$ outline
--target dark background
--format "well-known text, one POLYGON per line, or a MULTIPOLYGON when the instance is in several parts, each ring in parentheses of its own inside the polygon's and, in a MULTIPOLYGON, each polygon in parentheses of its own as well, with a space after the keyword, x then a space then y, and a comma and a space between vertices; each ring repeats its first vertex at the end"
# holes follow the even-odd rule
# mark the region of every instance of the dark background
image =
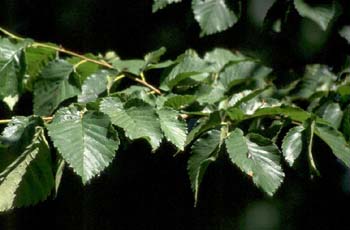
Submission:
MULTIPOLYGON (((249 230, 270 229, 348 229, 350 200, 350 173, 322 146, 317 146, 316 152, 322 177, 311 179, 308 173, 301 173, 286 167, 286 180, 275 196, 270 199, 253 186, 251 181, 225 159, 221 159, 210 167, 203 183, 198 207, 194 209, 192 194, 186 171, 187 153, 173 158, 174 151, 171 146, 165 145, 155 154, 150 153, 148 145, 141 141, 137 141, 120 151, 110 167, 88 185, 84 187, 70 169, 66 169, 58 196, 33 207, 19 209, 0 215, 0 230, 9 230, 34 228, 55 229, 199 229, 245 229, 249 230)), ((280 84, 287 80, 290 68, 297 69, 308 63, 324 63, 335 69, 339 69, 346 54, 349 54, 349 47, 344 39, 340 38, 336 32, 340 26, 350 22, 350 9, 344 7, 346 1, 340 1, 344 8, 344 13, 328 31, 322 31, 311 21, 300 18, 296 12, 291 12, 288 25, 281 34, 263 30, 262 21, 273 0, 258 0, 242 1, 247 10, 243 12, 239 23, 227 31, 216 35, 200 38, 198 25, 193 19, 189 1, 184 0, 182 4, 174 4, 154 14, 151 8, 152 0, 66 0, 0 0, 0 26, 18 34, 42 41, 50 41, 81 53, 90 52, 97 54, 112 50, 116 51, 122 58, 139 58, 149 51, 165 46, 168 50, 167 57, 173 59, 188 48, 193 48, 202 53, 218 46, 240 51, 246 54, 260 58, 266 64, 276 69, 280 84)), ((32 103, 23 101, 21 111, 32 103)))

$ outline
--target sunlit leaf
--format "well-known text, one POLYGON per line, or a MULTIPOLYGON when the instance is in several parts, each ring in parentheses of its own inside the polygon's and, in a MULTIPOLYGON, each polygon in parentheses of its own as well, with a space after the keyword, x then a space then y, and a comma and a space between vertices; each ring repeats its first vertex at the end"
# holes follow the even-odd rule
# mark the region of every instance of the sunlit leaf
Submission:
POLYGON ((63 158, 76 173, 81 177, 84 184, 88 182, 92 178, 100 173, 105 168, 108 166, 114 157, 119 144, 119 140, 114 140, 108 137, 108 130, 110 123, 109 117, 101 113, 91 112, 83 113, 74 107, 67 108, 66 107, 61 109, 55 114, 55 118, 48 126, 49 135, 58 151, 63 158))

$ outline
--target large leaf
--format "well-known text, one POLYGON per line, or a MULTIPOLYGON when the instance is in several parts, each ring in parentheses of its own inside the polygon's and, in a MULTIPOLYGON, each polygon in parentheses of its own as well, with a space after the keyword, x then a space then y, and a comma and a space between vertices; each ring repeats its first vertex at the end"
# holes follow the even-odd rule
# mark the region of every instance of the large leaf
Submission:
POLYGON ((107 90, 107 86, 109 73, 108 71, 102 70, 91 75, 85 80, 82 86, 82 90, 81 94, 78 95, 78 102, 82 102, 85 103, 93 101, 98 98, 99 94, 100 94, 107 90))
POLYGON ((282 151, 285 159, 288 163, 291 167, 292 166, 301 153, 303 149, 303 135, 304 127, 302 126, 298 126, 291 128, 283 139, 282 144, 282 151))
MULTIPOLYGON (((1 164, 3 164, 5 159, 16 157, 5 169, 0 172, 0 212, 12 209, 18 207, 33 205, 47 198, 54 186, 53 172, 51 166, 51 154, 47 143, 43 134, 43 129, 38 128, 33 136, 28 140, 29 144, 27 145, 23 145, 19 142, 15 143, 21 147, 14 148, 10 147, 5 149, 0 149, 0 156, 1 164)), ((17 139, 18 132, 14 132, 15 137, 12 139, 17 139)))
POLYGON ((195 206, 199 198, 198 197, 199 187, 202 181, 208 166, 212 162, 216 160, 216 157, 212 155, 217 151, 220 143, 220 132, 217 130, 211 130, 203 135, 198 139, 194 143, 191 148, 191 155, 188 161, 187 167, 192 190, 193 190, 194 194, 195 206))
POLYGON ((32 90, 34 81, 35 81, 37 77, 41 72, 44 66, 48 64, 55 56, 56 55, 56 51, 52 49, 41 47, 29 47, 26 49, 25 56, 27 66, 26 73, 29 76, 26 80, 26 87, 31 90, 32 90))
POLYGON ((54 120, 48 126, 49 135, 52 140, 54 145, 58 150, 60 154, 63 158, 82 179, 82 180, 85 185, 92 177, 99 174, 105 167, 107 167, 114 157, 119 144, 118 140, 116 141, 108 137, 108 130, 110 122, 107 116, 100 113, 87 112, 84 114, 73 107, 68 108, 64 107, 56 112, 54 120))
POLYGON ((5 38, 0 38, 0 99, 10 96, 15 96, 19 94, 21 90, 22 85, 22 81, 24 74, 24 59, 22 54, 24 49, 28 43, 26 42, 21 42, 16 44, 5 38))
POLYGON ((170 107, 176 109, 180 109, 187 106, 188 105, 192 104, 196 99, 196 96, 190 95, 174 95, 169 97, 168 97, 164 103, 164 106, 170 107))
POLYGON ((181 0, 153 0, 152 11, 155 12, 161 9, 162 9, 168 5, 172 3, 177 3, 183 1, 181 0))
POLYGON ((159 117, 160 121, 160 126, 166 138, 178 148, 181 150, 184 150, 187 133, 187 129, 186 124, 184 121, 179 119, 179 113, 175 110, 170 109, 166 108, 163 108, 156 111, 159 117))
POLYGON ((163 136, 161 130, 159 119, 156 113, 153 108, 148 104, 142 101, 138 100, 132 100, 125 104, 122 103, 119 98, 113 98, 109 97, 104 99, 101 103, 100 108, 101 111, 106 114, 110 117, 113 124, 120 127, 124 129, 127 137, 131 139, 145 138, 149 142, 154 152, 159 146, 163 136))
POLYGON ((34 85, 34 114, 39 115, 49 115, 58 107, 60 103, 67 99, 75 96, 79 94, 80 90, 72 81, 70 77, 73 71, 73 65, 63 60, 58 60, 51 62, 43 69, 41 74, 37 80, 34 85))
POLYGON ((328 26, 331 21, 336 15, 336 3, 334 0, 330 1, 330 3, 308 4, 305 0, 294 0, 294 4, 299 14, 303 17, 309 18, 309 19, 313 21, 320 26, 322 30, 327 30, 328 26))
POLYGON ((202 31, 201 35, 208 35, 223 31, 234 25, 238 20, 238 16, 226 5, 225 0, 192 0, 192 7, 195 18, 198 22, 200 26, 202 31))
POLYGON ((350 147, 349 145, 342 134, 334 128, 330 126, 324 124, 316 123, 315 130, 315 134, 321 138, 331 149, 334 155, 342 161, 343 161, 346 166, 350 167, 350 147))
POLYGON ((227 151, 232 162, 238 166, 241 170, 252 177, 255 184, 260 187, 269 195, 273 195, 281 184, 283 182, 284 174, 280 165, 279 149, 268 139, 256 134, 252 134, 244 137, 242 130, 236 129, 231 132, 229 136, 226 140, 227 151))

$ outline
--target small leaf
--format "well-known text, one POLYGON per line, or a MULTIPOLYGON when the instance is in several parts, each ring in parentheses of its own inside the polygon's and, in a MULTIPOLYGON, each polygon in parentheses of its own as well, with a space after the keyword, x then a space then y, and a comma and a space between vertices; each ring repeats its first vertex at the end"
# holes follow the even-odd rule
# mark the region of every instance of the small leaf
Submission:
POLYGON ((34 114, 39 115, 50 115, 60 104, 62 102, 67 99, 78 95, 80 91, 79 88, 70 82, 70 76, 73 71, 73 66, 66 61, 62 60, 51 61, 43 70, 37 81, 36 81, 34 85, 34 114))
POLYGON ((303 135, 304 127, 302 126, 297 126, 292 128, 291 128, 283 139, 282 144, 282 151, 285 159, 291 167, 294 163, 301 153, 303 149, 303 135))
POLYGON ((335 81, 336 77, 334 74, 329 71, 328 67, 323 65, 316 64, 314 65, 310 65, 306 66, 305 72, 301 82, 294 88, 297 89, 297 90, 294 95, 303 99, 307 99, 311 96, 316 92, 322 91, 326 91, 330 89, 331 84, 335 81))
POLYGON ((343 115, 343 111, 341 109, 339 104, 338 103, 328 102, 321 106, 316 112, 316 114, 323 118, 323 119, 327 121, 336 128, 339 128, 340 125, 342 120, 343 115))
POLYGON ((207 117, 200 119, 197 121, 197 125, 191 130, 187 136, 185 146, 189 144, 195 139, 203 133, 211 129, 213 129, 217 127, 221 124, 221 118, 219 112, 214 112, 207 117))
POLYGON ((119 140, 115 141, 107 137, 110 122, 107 116, 103 115, 102 113, 90 112, 83 114, 74 107, 66 108, 66 107, 57 111, 53 120, 48 126, 49 135, 58 151, 63 158, 82 179, 84 185, 93 177, 99 174, 102 170, 108 166, 114 157, 119 144, 119 140))
POLYGON ((187 133, 187 129, 186 124, 183 120, 179 120, 179 113, 175 110, 164 108, 157 110, 157 113, 159 117, 160 121, 160 126, 166 138, 178 148, 181 150, 184 150, 187 133))
POLYGON ((180 59, 179 63, 175 66, 173 68, 168 75, 162 80, 160 88, 164 90, 170 90, 175 86, 181 81, 192 76, 207 72, 209 70, 210 64, 204 61, 203 59, 199 58, 197 54, 189 52, 188 52, 179 58, 180 59))
POLYGON ((294 4, 299 14, 303 17, 309 18, 309 19, 313 21, 320 26, 322 30, 327 30, 328 26, 331 21, 336 15, 336 5, 335 1, 332 0, 331 3, 326 4, 324 3, 316 4, 312 4, 312 5, 305 2, 305 0, 294 0, 294 4))
POLYGON ((261 80, 268 76, 271 72, 273 70, 269 68, 252 61, 242 61, 244 62, 233 63, 229 65, 226 66, 220 74, 220 80, 225 88, 228 90, 232 88, 234 86, 244 81, 244 82, 248 80, 246 79, 254 80, 252 79, 257 79, 261 80))
POLYGON ((199 24, 201 28, 202 32, 201 31, 201 36, 208 35, 223 31, 234 25, 238 20, 238 16, 226 5, 225 0, 192 0, 192 7, 195 18, 199 24))
POLYGON ((180 109, 191 104, 196 101, 196 96, 190 95, 174 95, 170 97, 164 102, 164 106, 169 107, 176 109, 180 109))
POLYGON ((100 108, 101 111, 106 114, 110 117, 113 124, 122 128, 125 130, 126 136, 133 140, 134 139, 145 138, 149 142, 154 152, 159 146, 163 136, 161 130, 159 119, 153 108, 148 104, 142 101, 138 100, 132 100, 125 104, 122 103, 119 98, 113 98, 109 97, 104 99, 101 103, 100 108))
POLYGON ((113 67, 117 69, 118 71, 123 72, 128 72, 138 76, 143 70, 146 63, 144 60, 134 59, 136 60, 123 60, 115 59, 117 60, 113 60, 112 63, 113 67))
POLYGON ((347 39, 345 40, 349 43, 347 44, 350 44, 350 25, 345 25, 347 26, 343 26, 339 31, 339 35, 345 39, 347 39))
POLYGON ((177 3, 183 1, 181 0, 153 0, 152 11, 155 12, 161 9, 162 9, 168 5, 173 3, 177 3))
POLYGON ((192 145, 191 150, 191 155, 188 161, 187 169, 192 188, 194 195, 195 205, 197 205, 199 188, 204 176, 208 166, 212 162, 217 159, 211 155, 217 151, 220 143, 220 132, 217 130, 211 130, 203 135, 192 145))
POLYGON ((28 44, 27 41, 16 43, 12 43, 9 39, 5 38, 0 38, 0 99, 3 99, 5 97, 10 96, 14 97, 20 93, 22 85, 22 80, 24 76, 24 65, 25 67, 24 60, 23 51, 28 44))
POLYGON ((162 55, 163 57, 164 53, 165 55, 166 49, 165 47, 162 47, 157 50, 149 53, 145 55, 144 59, 145 61, 145 66, 150 65, 148 64, 153 64, 158 63, 162 55))
POLYGON ((224 66, 230 62, 238 62, 246 60, 248 58, 243 55, 239 53, 234 53, 226 49, 218 48, 206 53, 204 57, 204 60, 214 64, 213 67, 212 67, 215 72, 217 72, 221 71, 224 66))
POLYGON ((315 134, 321 138, 331 149, 334 155, 342 161, 343 161, 346 166, 350 168, 350 148, 343 135, 338 131, 334 128, 330 126, 324 124, 316 123, 315 130, 315 134))
POLYGON ((23 146, 19 152, 7 149, 3 152, 0 151, 0 155, 1 161, 7 154, 15 154, 19 156, 0 173, 0 212, 9 210, 18 207, 22 207, 36 204, 37 203, 46 199, 50 193, 54 185, 53 175, 51 165, 51 156, 48 144, 44 137, 42 128, 38 128, 33 137, 29 140, 30 144, 26 146, 23 146))
POLYGON ((244 172, 252 177, 255 184, 263 189, 268 195, 272 196, 283 181, 284 177, 284 174, 280 165, 279 149, 269 140, 257 134, 251 134, 245 137, 241 129, 236 129, 231 132, 225 143, 231 161, 235 164, 244 172))
POLYGON ((110 72, 103 70, 100 71, 95 73, 89 76, 84 82, 82 86, 82 90, 81 94, 78 95, 78 102, 83 103, 87 103, 93 101, 98 98, 99 94, 100 94, 107 90, 107 86, 109 73, 110 72))
POLYGON ((44 66, 48 64, 49 62, 50 61, 54 59, 56 54, 56 51, 52 49, 41 47, 28 47, 26 50, 25 54, 25 58, 27 67, 26 69, 26 73, 28 76, 26 80, 26 87, 30 90, 34 89, 33 88, 33 84, 42 70, 44 66))

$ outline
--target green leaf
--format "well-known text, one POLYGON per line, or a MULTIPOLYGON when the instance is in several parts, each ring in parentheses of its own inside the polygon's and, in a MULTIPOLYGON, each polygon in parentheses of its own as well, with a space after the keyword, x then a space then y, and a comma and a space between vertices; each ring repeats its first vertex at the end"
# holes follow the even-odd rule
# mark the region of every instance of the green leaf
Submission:
POLYGON ((192 0, 192 7, 195 18, 199 24, 201 28, 202 32, 201 31, 201 36, 208 35, 223 31, 234 25, 238 21, 238 17, 233 11, 229 9, 224 0, 192 0))
POLYGON ((334 128, 328 125, 324 124, 316 123, 315 130, 315 134, 321 138, 331 149, 334 155, 342 161, 343 161, 346 166, 350 168, 350 148, 343 135, 338 131, 334 128))
POLYGON ((26 73, 29 76, 26 80, 26 85, 27 89, 32 90, 33 88, 33 84, 37 78, 37 77, 41 72, 45 65, 47 65, 50 61, 54 59, 56 55, 56 51, 55 50, 43 47, 28 47, 26 50, 25 54, 25 58, 27 66, 26 73))
POLYGON ((164 106, 169 107, 176 109, 180 109, 191 104, 196 101, 196 96, 190 95, 174 95, 170 97, 164 102, 164 106))
POLYGON ((80 92, 79 88, 72 83, 70 77, 73 71, 73 66, 66 61, 62 60, 51 61, 43 70, 37 81, 36 81, 34 85, 34 114, 39 115, 50 115, 60 104, 62 102, 67 99, 78 95, 80 92))
POLYGON ((304 127, 302 126, 296 126, 292 128, 288 131, 288 132, 283 139, 282 144, 282 151, 285 159, 291 167, 294 163, 301 153, 303 149, 303 135, 304 127))
MULTIPOLYGON (((99 70, 99 65, 95 63, 82 60, 81 58, 76 57, 72 57, 65 60, 71 64, 74 65, 75 73, 80 77, 80 81, 82 82, 85 81, 86 78, 94 73, 99 70)), ((99 59, 95 56, 91 54, 85 54, 84 56, 94 60, 98 60, 99 59)))
POLYGON ((197 56, 197 54, 194 54, 190 52, 186 52, 182 57, 179 58, 181 59, 179 63, 175 66, 173 68, 170 72, 163 80, 161 84, 160 88, 164 90, 170 90, 175 86, 181 81, 192 76, 204 73, 209 70, 209 68, 210 64, 206 62, 202 59, 197 56))
POLYGON ((14 152, 9 149, 5 149, 4 153, 0 148, 0 155, 1 161, 7 154, 15 154, 19 156, 10 164, 6 168, 0 172, 0 212, 9 210, 18 207, 22 207, 36 204, 37 203, 46 199, 50 193, 54 185, 53 173, 51 166, 51 155, 49 147, 43 133, 43 129, 38 128, 34 135, 29 139, 30 143, 29 145, 25 146, 18 152, 14 152))
POLYGON ((339 35, 345 39, 347 39, 345 40, 349 43, 347 44, 350 44, 350 25, 345 25, 347 26, 343 26, 339 31, 339 35))
POLYGON ((223 71, 220 74, 220 80, 227 90, 240 83, 247 80, 248 79, 252 80, 253 79, 263 79, 271 73, 272 69, 268 68, 257 63, 252 61, 242 61, 244 62, 233 63, 225 67, 223 71))
POLYGON ((82 86, 82 90, 81 94, 78 95, 78 102, 85 103, 87 103, 96 100, 100 94, 107 90, 107 86, 109 73, 110 72, 103 70, 100 71, 95 73, 89 76, 84 82, 82 86))
POLYGON ((213 104, 219 101, 223 98, 226 91, 226 89, 222 84, 221 82, 217 81, 215 81, 215 82, 210 85, 209 85, 202 83, 196 93, 197 101, 201 104, 213 104))
POLYGON ((213 63, 213 67, 212 67, 215 72, 219 72, 224 66, 230 62, 238 62, 246 60, 247 58, 243 55, 239 53, 234 53, 226 49, 218 48, 206 53, 204 57, 204 60, 209 62, 212 63, 213 63))
POLYGON ((284 174, 280 165, 279 149, 268 139, 256 134, 251 134, 245 137, 242 130, 236 129, 231 132, 229 136, 226 140, 227 151, 232 162, 238 166, 241 170, 253 178, 254 183, 265 191, 268 195, 272 196, 283 181, 284 177, 284 174))
POLYGON ((273 31, 277 33, 281 32, 282 29, 287 20, 290 9, 291 4, 287 1, 275 1, 268 11, 264 19, 263 25, 264 29, 264 30, 273 31))
POLYGON ((349 140, 350 136, 350 105, 349 105, 345 108, 344 112, 343 121, 342 120, 341 130, 343 134, 346 138, 346 140, 349 140))
POLYGON ((195 205, 197 205, 199 188, 204 176, 208 166, 212 162, 216 160, 216 156, 212 156, 218 149, 220 142, 220 132, 217 130, 211 130, 204 134, 199 139, 195 141, 191 148, 191 155, 188 161, 187 169, 192 188, 194 195, 195 205))
POLYGON ((296 9, 301 16, 304 17, 308 18, 318 24, 322 30, 327 30, 328 26, 331 21, 336 15, 336 2, 332 0, 330 3, 309 4, 304 1, 306 0, 294 0, 294 4, 296 9))
POLYGON ((327 66, 316 64, 312 65, 310 65, 306 66, 305 72, 301 82, 296 87, 297 91, 295 92, 295 96, 305 99, 307 99, 311 96, 316 92, 323 91, 327 91, 329 90, 332 83, 336 80, 336 76, 332 73, 329 70, 327 66))
POLYGON ((161 130, 159 119, 153 107, 146 103, 142 101, 138 100, 132 100, 125 104, 121 102, 119 98, 113 98, 109 97, 102 100, 100 107, 101 111, 106 114, 110 117, 113 124, 120 127, 124 129, 126 136, 133 140, 134 139, 145 138, 149 142, 152 148, 154 152, 159 146, 161 142, 163 136, 161 130))
POLYGON ((117 60, 113 60, 112 63, 113 67, 117 69, 118 71, 123 72, 128 72, 138 76, 143 70, 146 64, 147 63, 143 60, 136 59, 134 60, 121 60, 115 59, 117 60))
POLYGON ((12 43, 9 39, 5 38, 0 38, 0 99, 3 99, 4 97, 11 96, 13 97, 17 95, 21 92, 22 82, 24 75, 24 66, 25 68, 24 60, 23 51, 28 44, 26 41, 17 43, 12 43))
POLYGON ((338 103, 328 102, 321 106, 316 112, 316 114, 323 118, 323 119, 327 121, 331 124, 336 128, 339 128, 340 125, 342 120, 343 115, 343 111, 341 109, 339 104, 338 103))
POLYGON ((252 115, 245 117, 249 119, 256 117, 267 116, 276 116, 276 115, 288 117, 293 120, 301 122, 303 122, 312 116, 311 115, 311 114, 297 107, 285 106, 278 106, 274 107, 269 107, 263 108, 256 110, 252 115))
POLYGON ((159 49, 149 53, 145 55, 144 59, 145 61, 145 66, 149 65, 150 64, 158 63, 162 55, 163 57, 164 53, 165 55, 166 49, 165 47, 163 47, 159 48, 159 49))
POLYGON ((187 133, 187 129, 186 124, 184 121, 179 119, 179 113, 175 110, 164 108, 163 108, 159 110, 156 110, 160 120, 160 126, 166 138, 172 143, 180 150, 184 150, 187 133))
POLYGON ((82 179, 84 185, 93 177, 99 174, 102 170, 108 166, 114 157, 119 144, 119 140, 116 141, 108 137, 108 130, 110 123, 108 117, 100 113, 90 112, 83 113, 74 107, 69 108, 65 107, 57 111, 53 120, 48 126, 49 135, 58 151, 63 158, 82 179))
POLYGON ((177 3, 183 1, 181 0, 153 0, 153 2, 152 9, 153 13, 161 9, 162 9, 168 5, 173 3, 177 3))
POLYGON ((186 141, 185 146, 189 144, 195 139, 203 133, 211 129, 213 129, 217 127, 221 124, 221 120, 220 113, 218 112, 214 112, 209 115, 209 117, 205 117, 200 119, 197 121, 197 125, 188 133, 186 141))

